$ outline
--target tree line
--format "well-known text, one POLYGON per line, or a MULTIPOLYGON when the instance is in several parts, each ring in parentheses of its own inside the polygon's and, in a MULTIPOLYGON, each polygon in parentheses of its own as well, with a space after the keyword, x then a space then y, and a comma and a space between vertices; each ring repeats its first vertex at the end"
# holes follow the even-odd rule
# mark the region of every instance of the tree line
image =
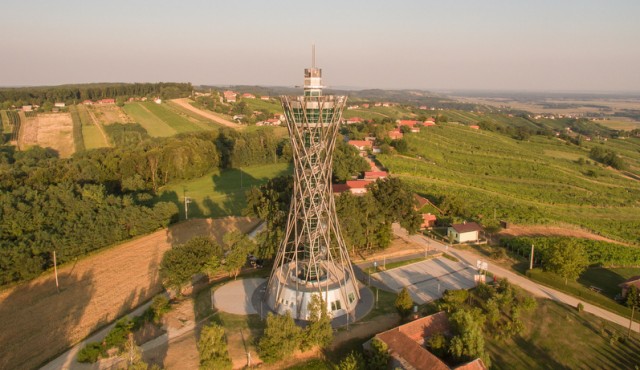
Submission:
POLYGON ((193 89, 191 83, 159 82, 161 83, 119 83, 85 84, 53 86, 7 88, 0 88, 0 99, 3 109, 9 109, 13 106, 19 107, 31 104, 42 105, 46 103, 64 102, 68 104, 78 103, 85 100, 95 100, 107 98, 132 97, 157 96, 167 99, 189 96, 193 89))

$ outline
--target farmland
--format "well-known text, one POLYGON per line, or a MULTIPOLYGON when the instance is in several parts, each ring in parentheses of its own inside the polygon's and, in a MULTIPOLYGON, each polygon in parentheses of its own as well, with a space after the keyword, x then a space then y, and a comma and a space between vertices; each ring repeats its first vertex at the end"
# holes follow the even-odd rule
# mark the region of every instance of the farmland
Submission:
POLYGON ((231 218, 216 220, 195 220, 177 225, 107 249, 59 268, 60 292, 56 292, 56 285, 52 272, 31 281, 0 292, 0 325, 2 329, 0 344, 2 351, 0 358, 0 368, 30 369, 34 368, 78 342, 94 331, 149 299, 162 290, 158 274, 158 266, 164 252, 173 245, 184 243, 194 235, 212 235, 220 241, 225 232, 236 229, 247 232, 256 226, 256 221, 248 218, 231 218))
POLYGON ((617 171, 602 166, 588 160, 590 147, 601 145, 614 149, 630 164, 630 171, 638 175, 640 139, 609 140, 604 144, 586 144, 582 147, 570 145, 559 139, 535 136, 529 141, 517 141, 502 135, 449 124, 423 129, 422 133, 404 136, 409 145, 409 156, 378 155, 378 159, 395 174, 403 178, 420 193, 436 200, 446 197, 458 197, 466 217, 476 219, 486 224, 502 219, 521 224, 554 224, 569 223, 617 240, 639 244, 637 231, 640 226, 640 182, 629 178, 617 171))
POLYGON ((124 110, 132 119, 134 121, 140 124, 148 133, 151 137, 167 137, 175 135, 177 131, 167 123, 163 121, 151 112, 146 106, 141 103, 132 103, 125 105, 124 110))
POLYGON ((74 152, 73 133, 73 122, 70 113, 53 113, 49 114, 40 114, 27 118, 21 117, 22 124, 20 130, 18 147, 22 150, 35 145, 43 147, 49 147, 57 151, 60 157, 69 157, 74 152))
POLYGON ((292 172, 288 163, 284 163, 244 167, 240 169, 232 169, 215 172, 199 178, 167 186, 160 189, 157 201, 171 201, 177 204, 180 211, 180 219, 184 219, 184 193, 193 201, 189 206, 189 217, 218 217, 234 215, 240 215, 246 203, 245 192, 253 186, 261 185, 271 178, 292 172))

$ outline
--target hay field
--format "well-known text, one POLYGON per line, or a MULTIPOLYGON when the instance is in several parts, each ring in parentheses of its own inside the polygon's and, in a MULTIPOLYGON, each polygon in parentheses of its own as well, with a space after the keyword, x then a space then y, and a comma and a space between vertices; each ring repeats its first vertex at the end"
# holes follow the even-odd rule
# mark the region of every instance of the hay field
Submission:
POLYGON ((108 104, 104 104, 100 105, 93 105, 86 108, 90 109, 101 125, 107 125, 115 123, 133 123, 132 119, 124 112, 124 110, 116 105, 108 104))
POLYGON ((256 226, 258 220, 247 218, 225 218, 221 219, 197 219, 184 222, 131 241, 118 245, 59 268, 60 293, 56 292, 55 279, 52 273, 0 292, 0 369, 33 369, 53 358, 101 327, 146 301, 162 290, 158 269, 163 253, 174 245, 184 243, 194 235, 212 235, 220 241, 225 232, 236 229, 246 232, 256 226))
POLYGON ((74 153, 73 126, 73 122, 70 113, 49 113, 47 114, 39 114, 35 117, 31 117, 23 119, 19 141, 19 149, 24 150, 32 146, 38 145, 42 147, 49 147, 57 151, 62 158, 70 157, 74 153))

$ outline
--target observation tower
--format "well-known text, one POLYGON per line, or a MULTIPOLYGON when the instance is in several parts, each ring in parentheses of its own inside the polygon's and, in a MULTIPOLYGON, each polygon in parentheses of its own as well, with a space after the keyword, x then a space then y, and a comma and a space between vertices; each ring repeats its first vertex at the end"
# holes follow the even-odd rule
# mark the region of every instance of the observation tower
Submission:
POLYGON ((281 101, 285 114, 293 153, 294 173, 293 193, 284 238, 279 248, 267 286, 266 299, 268 306, 280 315, 290 311, 293 318, 306 321, 309 317, 308 306, 313 294, 319 294, 327 306, 327 311, 334 318, 352 313, 360 298, 358 286, 340 229, 336 213, 331 183, 332 173, 332 159, 346 96, 323 96, 322 71, 315 66, 315 48, 312 52, 312 67, 304 70, 304 96, 282 96, 281 101))

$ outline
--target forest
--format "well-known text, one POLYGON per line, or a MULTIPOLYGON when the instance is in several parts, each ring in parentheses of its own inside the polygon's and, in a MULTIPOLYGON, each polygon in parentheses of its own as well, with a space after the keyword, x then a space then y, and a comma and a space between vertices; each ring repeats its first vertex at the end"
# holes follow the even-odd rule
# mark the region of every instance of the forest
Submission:
POLYGON ((114 98, 158 96, 164 99, 180 98, 190 95, 193 89, 191 83, 164 83, 109 83, 87 84, 52 86, 8 88, 0 88, 0 106, 4 109, 9 109, 13 106, 18 107, 31 104, 40 105, 47 103, 64 102, 68 104, 78 103, 87 100, 94 100, 108 98, 114 98))

